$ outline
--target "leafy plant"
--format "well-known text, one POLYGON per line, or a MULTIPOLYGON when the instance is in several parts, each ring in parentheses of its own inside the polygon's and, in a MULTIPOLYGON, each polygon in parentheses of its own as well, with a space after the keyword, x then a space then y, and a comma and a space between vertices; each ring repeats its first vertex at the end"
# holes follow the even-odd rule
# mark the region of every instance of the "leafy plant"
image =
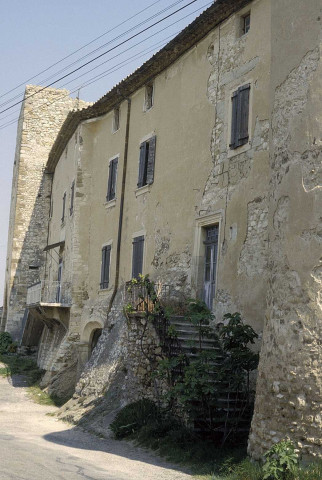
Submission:
POLYGON ((297 451, 296 453, 295 445, 289 440, 282 440, 271 447, 269 451, 264 454, 266 460, 263 469, 264 475, 262 480, 286 480, 293 477, 298 467, 299 459, 297 451))
POLYGON ((6 353, 8 350, 9 344, 10 346, 13 342, 13 341, 10 334, 7 332, 1 332, 0 335, 0 354, 6 353))
POLYGON ((120 439, 128 436, 140 430, 143 426, 152 422, 158 415, 158 409, 154 402, 148 399, 143 399, 130 404, 121 409, 110 426, 110 428, 114 434, 115 438, 120 439))

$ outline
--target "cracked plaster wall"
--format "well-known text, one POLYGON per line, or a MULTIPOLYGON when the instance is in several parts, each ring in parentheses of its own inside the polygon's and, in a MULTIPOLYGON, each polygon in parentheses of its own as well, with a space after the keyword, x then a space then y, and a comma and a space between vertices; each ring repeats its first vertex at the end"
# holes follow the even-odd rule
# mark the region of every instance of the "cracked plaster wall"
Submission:
POLYGON ((248 450, 257 459, 275 442, 289 436, 301 450, 304 457, 322 457, 321 420, 322 389, 321 376, 322 360, 321 339, 322 331, 321 284, 321 213, 322 209, 321 194, 322 189, 321 168, 321 103, 316 103, 321 96, 321 2, 310 0, 304 3, 297 0, 272 8, 272 30, 275 40, 272 47, 271 82, 272 107, 271 162, 269 205, 269 287, 267 297, 268 302, 259 369, 255 408, 248 450), (311 26, 303 36, 303 28, 306 24, 311 26), (297 40, 301 34, 301 45, 297 40))

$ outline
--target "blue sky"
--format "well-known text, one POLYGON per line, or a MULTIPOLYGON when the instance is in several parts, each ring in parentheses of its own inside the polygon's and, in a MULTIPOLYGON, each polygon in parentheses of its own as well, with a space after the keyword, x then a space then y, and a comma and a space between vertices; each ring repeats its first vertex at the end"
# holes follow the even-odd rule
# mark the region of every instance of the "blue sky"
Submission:
MULTIPOLYGON (((192 0, 117 0, 96 0, 91 2, 83 0, 58 0, 54 2, 46 0, 0 0, 1 12, 0 26, 1 38, 0 61, 0 95, 4 94, 18 85, 26 83, 46 85, 44 80, 69 64, 142 22, 142 26, 94 54, 90 55, 85 61, 89 60, 151 24, 180 8, 188 4, 192 0), (28 79, 94 39, 135 15, 142 10, 144 11, 47 72, 27 82, 28 79), (171 9, 148 21, 148 18, 172 5, 171 9)), ((119 56, 79 79, 65 85, 68 81, 73 79, 76 74, 52 87, 65 87, 72 91, 94 76, 124 61, 124 65, 112 73, 88 86, 80 89, 80 98, 87 101, 96 101, 114 85, 134 70, 170 39, 210 5, 210 0, 195 0, 194 3, 112 53, 119 56), (145 40, 141 45, 133 46, 141 40, 145 40), (154 33, 153 38, 147 38, 154 33), (135 55, 139 57, 130 59, 135 55)), ((8 221, 10 204, 12 173, 16 138, 17 118, 19 114, 19 105, 0 115, 0 143, 1 147, 0 162, 0 307, 2 302, 5 267, 8 221), (12 125, 2 128, 6 123, 13 121, 12 125)), ((19 101, 22 97, 24 89, 23 85, 0 99, 0 104, 19 95, 15 101, 19 101)), ((110 58, 111 54, 87 67, 89 69, 110 58)), ((64 71, 61 76, 82 64, 82 62, 64 71)), ((10 106, 14 100, 0 109, 10 106)))

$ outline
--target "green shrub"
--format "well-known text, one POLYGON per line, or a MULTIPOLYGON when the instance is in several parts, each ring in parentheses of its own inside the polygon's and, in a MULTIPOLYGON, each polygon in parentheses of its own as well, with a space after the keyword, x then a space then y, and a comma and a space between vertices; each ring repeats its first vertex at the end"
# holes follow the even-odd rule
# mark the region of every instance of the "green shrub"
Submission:
POLYGON ((154 402, 147 399, 143 399, 130 404, 121 409, 110 426, 110 428, 114 434, 115 438, 120 439, 130 435, 139 430, 145 425, 152 423, 154 419, 158 417, 158 409, 154 402))
POLYGON ((9 333, 7 332, 1 332, 0 335, 0 354, 3 354, 7 352, 8 351, 8 347, 13 343, 12 339, 9 333))
POLYGON ((263 469, 264 475, 262 480, 285 480, 294 478, 295 473, 298 469, 299 458, 294 445, 290 440, 283 440, 273 445, 264 455, 266 460, 263 469))

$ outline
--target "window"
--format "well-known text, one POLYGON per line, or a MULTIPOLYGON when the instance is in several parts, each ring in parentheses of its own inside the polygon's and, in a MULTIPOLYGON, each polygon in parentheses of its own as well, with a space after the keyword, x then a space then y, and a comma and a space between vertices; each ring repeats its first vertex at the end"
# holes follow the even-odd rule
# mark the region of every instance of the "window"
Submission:
POLYGON ((62 214, 61 221, 63 224, 65 220, 65 216, 66 200, 66 191, 63 196, 62 209, 62 214))
POLYGON ((143 271, 143 262, 144 240, 144 236, 138 236, 133 239, 133 243, 132 264, 132 278, 138 278, 140 273, 141 275, 143 271))
POLYGON ((209 309, 212 309, 212 306, 215 293, 216 281, 217 260, 218 254, 218 238, 219 226, 215 224, 214 226, 206 227, 204 233, 204 244, 205 250, 204 277, 203 298, 205 302, 209 309))
POLYGON ((71 186, 71 190, 70 207, 70 215, 72 215, 74 207, 74 202, 75 186, 75 182, 73 181, 71 186))
POLYGON ((145 109, 146 111, 152 108, 154 99, 154 85, 153 83, 149 83, 145 88, 145 109))
POLYGON ((116 182, 117 174, 118 158, 113 158, 109 163, 109 171, 108 186, 106 200, 109 201, 114 199, 116 194, 116 182))
POLYGON ((114 109, 113 118, 113 132, 116 132, 120 127, 120 108, 118 107, 114 109))
POLYGON ((104 289, 108 288, 109 282, 110 266, 111 246, 112 245, 107 245, 102 248, 102 255, 101 272, 101 276, 100 289, 104 289))
POLYGON ((250 85, 248 84, 238 88, 232 95, 232 108, 231 131, 231 141, 229 145, 231 149, 235 149, 247 143, 249 139, 248 125, 249 121, 249 103, 250 85))
POLYGON ((250 29, 250 13, 249 13, 242 17, 242 35, 247 34, 250 29))
POLYGON ((140 188, 146 185, 152 184, 154 180, 154 172, 155 156, 156 138, 155 136, 144 142, 140 146, 139 172, 137 187, 140 188))

